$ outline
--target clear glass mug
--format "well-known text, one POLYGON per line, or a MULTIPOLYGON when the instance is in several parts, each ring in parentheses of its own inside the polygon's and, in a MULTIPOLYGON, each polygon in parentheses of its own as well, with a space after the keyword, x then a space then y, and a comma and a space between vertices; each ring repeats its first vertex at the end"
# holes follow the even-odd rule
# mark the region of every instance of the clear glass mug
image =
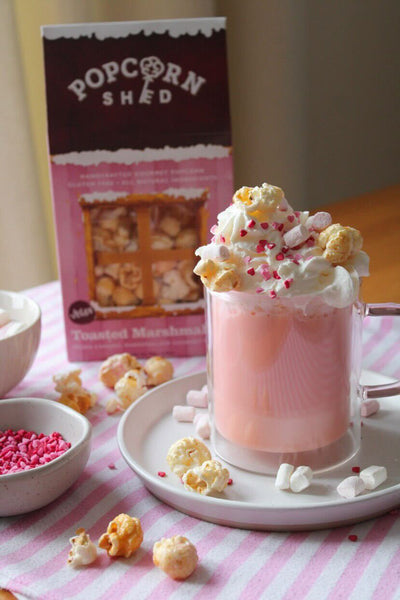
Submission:
POLYGON ((361 438, 360 404, 365 399, 400 394, 400 382, 377 386, 362 386, 360 382, 362 351, 362 323, 365 316, 400 315, 400 304, 365 304, 359 301, 345 308, 333 308, 316 297, 310 296, 275 300, 268 297, 240 292, 217 293, 206 290, 207 310, 207 370, 212 430, 211 440, 215 453, 229 463, 251 471, 274 474, 282 462, 307 465, 318 472, 333 468, 351 459, 359 451, 361 438))

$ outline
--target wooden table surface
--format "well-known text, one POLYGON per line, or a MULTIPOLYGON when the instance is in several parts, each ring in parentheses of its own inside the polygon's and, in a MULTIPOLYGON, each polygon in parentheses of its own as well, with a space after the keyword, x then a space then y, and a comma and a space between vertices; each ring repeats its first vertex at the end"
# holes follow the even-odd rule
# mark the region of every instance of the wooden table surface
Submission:
POLYGON ((366 302, 376 303, 381 302, 393 302, 400 303, 400 184, 381 190, 320 207, 317 210, 324 210, 331 213, 334 223, 339 223, 357 228, 362 234, 364 240, 363 249, 370 255, 370 276, 363 280, 362 289, 362 299, 366 302))
MULTIPOLYGON (((364 239, 363 249, 370 255, 370 276, 364 279, 362 296, 365 302, 393 302, 400 303, 400 184, 381 190, 320 207, 317 210, 324 210, 331 213, 333 221, 359 229, 364 239)), ((15 596, 4 590, 0 590, 0 600, 13 600, 15 596)))

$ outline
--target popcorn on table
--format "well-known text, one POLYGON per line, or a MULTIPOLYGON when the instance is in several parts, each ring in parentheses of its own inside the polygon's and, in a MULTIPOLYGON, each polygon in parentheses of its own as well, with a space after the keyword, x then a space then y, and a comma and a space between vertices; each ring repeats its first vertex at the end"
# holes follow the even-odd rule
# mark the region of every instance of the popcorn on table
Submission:
POLYGON ((127 371, 115 384, 115 392, 118 399, 118 405, 121 410, 125 410, 127 408, 147 391, 146 380, 146 375, 142 367, 127 371))
POLYGON ((66 405, 80 413, 85 414, 87 410, 93 407, 97 400, 96 394, 89 391, 82 386, 82 381, 80 377, 81 369, 77 369, 65 374, 58 374, 52 377, 55 384, 55 390, 61 394, 58 400, 61 403, 66 405))
POLYGON ((185 488, 189 491, 196 492, 202 495, 208 495, 214 492, 222 492, 228 484, 229 478, 229 473, 228 469, 224 468, 219 461, 213 459, 203 462, 201 465, 191 468, 184 473, 182 480, 185 488))
POLYGON ((171 362, 167 359, 160 356, 155 356, 148 359, 144 365, 144 369, 147 375, 147 385, 152 386, 156 386, 160 384, 164 383, 172 379, 173 375, 173 366, 171 362))
POLYGON ((89 535, 86 532, 84 528, 79 528, 76 532, 76 536, 69 539, 72 547, 69 553, 67 562, 70 566, 75 568, 88 565, 95 561, 97 557, 97 549, 95 545, 91 540, 89 535))
POLYGON ((198 561, 198 556, 195 546, 184 536, 177 535, 170 538, 163 538, 154 544, 153 549, 153 559, 154 565, 160 568, 170 577, 174 579, 181 580, 188 578, 195 571, 198 561))
POLYGON ((170 468, 178 477, 182 477, 187 470, 199 466, 206 461, 211 460, 211 453, 205 444, 199 439, 192 437, 185 437, 175 442, 169 449, 166 459, 170 468))
POLYGON ((121 513, 110 522, 105 533, 101 536, 98 543, 99 547, 105 549, 109 556, 121 556, 128 558, 139 548, 143 540, 143 533, 139 519, 123 513, 121 513))
POLYGON ((100 380, 105 386, 113 389, 119 379, 121 379, 128 371, 142 367, 135 357, 126 352, 121 354, 116 354, 109 357, 103 362, 100 368, 99 375, 100 380))

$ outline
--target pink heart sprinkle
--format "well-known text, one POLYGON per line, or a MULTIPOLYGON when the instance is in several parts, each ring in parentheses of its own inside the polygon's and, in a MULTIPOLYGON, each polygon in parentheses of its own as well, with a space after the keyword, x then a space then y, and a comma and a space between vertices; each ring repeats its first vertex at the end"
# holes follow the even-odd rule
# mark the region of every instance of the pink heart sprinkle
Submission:
POLYGON ((263 229, 266 230, 269 226, 268 222, 263 222, 260 224, 263 229))
POLYGON ((247 272, 249 275, 254 276, 255 274, 255 272, 254 267, 253 269, 252 267, 248 269, 247 272))
POLYGON ((288 215, 287 219, 288 219, 289 222, 293 223, 294 219, 295 219, 294 215, 288 215))
POLYGON ((276 244, 272 242, 270 242, 266 244, 268 249, 270 249, 270 250, 274 248, 275 248, 276 244))
POLYGON ((276 298, 277 295, 275 291, 274 290, 270 290, 269 294, 271 298, 276 298))
POLYGON ((282 261, 284 258, 284 254, 280 253, 278 253, 275 258, 276 258, 277 261, 282 261))
POLYGON ((264 291, 263 288, 257 288, 256 290, 256 294, 257 292, 258 294, 263 292, 264 291))
POLYGON ((273 273, 273 277, 278 280, 278 279, 282 279, 281 278, 276 270, 274 270, 273 273))
POLYGON ((251 229, 252 227, 253 229, 256 223, 253 219, 251 219, 248 224, 247 227, 251 229))
POLYGON ((246 236, 248 232, 244 229, 241 229, 240 232, 240 236, 242 237, 246 236))

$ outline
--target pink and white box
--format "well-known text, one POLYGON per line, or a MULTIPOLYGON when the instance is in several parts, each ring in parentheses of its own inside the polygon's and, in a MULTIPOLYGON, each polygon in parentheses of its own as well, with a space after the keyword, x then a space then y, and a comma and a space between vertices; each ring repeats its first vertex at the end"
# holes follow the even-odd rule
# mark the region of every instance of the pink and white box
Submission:
POLYGON ((143 357, 152 355, 187 356, 203 354, 205 350, 204 304, 202 287, 192 272, 196 260, 194 249, 208 242, 210 226, 233 193, 233 179, 224 18, 64 25, 42 27, 46 81, 49 157, 68 354, 70 361, 101 360, 115 352, 128 352, 143 357))

